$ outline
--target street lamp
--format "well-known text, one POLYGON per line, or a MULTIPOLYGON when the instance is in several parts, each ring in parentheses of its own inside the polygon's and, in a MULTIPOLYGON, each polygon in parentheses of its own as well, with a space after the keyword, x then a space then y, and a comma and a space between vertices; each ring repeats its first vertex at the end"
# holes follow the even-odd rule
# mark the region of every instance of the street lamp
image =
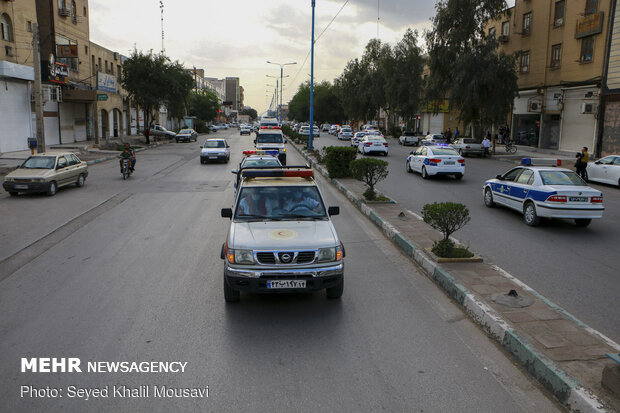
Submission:
POLYGON ((286 65, 292 65, 297 63, 295 62, 283 63, 283 64, 275 62, 267 61, 268 64, 272 64, 280 66, 281 70, 280 79, 280 98, 279 115, 279 119, 280 125, 282 122, 282 85, 283 71, 283 67, 286 65))
POLYGON ((274 103, 277 108, 278 96, 278 83, 279 79, 276 78, 276 84, 275 86, 273 85, 267 84, 268 87, 275 87, 275 92, 274 93, 275 96, 274 103))
POLYGON ((311 70, 310 107, 310 121, 309 134, 308 149, 313 149, 313 108, 314 92, 313 87, 314 81, 313 77, 314 71, 314 40, 315 6, 315 0, 311 0, 312 14, 312 19, 311 42, 311 70))

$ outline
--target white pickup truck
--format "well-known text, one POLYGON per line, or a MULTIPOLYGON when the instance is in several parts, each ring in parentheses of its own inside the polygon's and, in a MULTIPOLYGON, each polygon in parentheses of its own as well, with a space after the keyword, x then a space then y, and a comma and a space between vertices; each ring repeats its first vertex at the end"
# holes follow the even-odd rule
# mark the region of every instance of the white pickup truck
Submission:
POLYGON ((422 138, 421 136, 417 136, 415 132, 409 131, 405 131, 399 138, 399 144, 406 146, 409 145, 413 145, 418 146, 420 141, 422 138))

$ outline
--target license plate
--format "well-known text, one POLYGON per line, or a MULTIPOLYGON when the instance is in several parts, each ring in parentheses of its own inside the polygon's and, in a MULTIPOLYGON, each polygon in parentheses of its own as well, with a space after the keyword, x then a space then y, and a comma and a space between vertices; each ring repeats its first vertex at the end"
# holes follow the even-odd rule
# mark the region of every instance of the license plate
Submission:
POLYGON ((588 202, 588 197, 569 197, 569 201, 572 202, 588 202))
POLYGON ((445 161, 444 164, 447 165, 455 165, 455 161, 445 161))
POLYGON ((28 189, 28 185, 21 185, 17 184, 13 187, 16 189, 28 189))
POLYGON ((271 280, 267 282, 267 289, 288 288, 306 288, 306 280, 271 280))
POLYGON ((381 146, 383 145, 379 143, 375 143, 374 146, 381 146))
POLYGON ((217 156, 209 156, 208 159, 217 159, 217 156))

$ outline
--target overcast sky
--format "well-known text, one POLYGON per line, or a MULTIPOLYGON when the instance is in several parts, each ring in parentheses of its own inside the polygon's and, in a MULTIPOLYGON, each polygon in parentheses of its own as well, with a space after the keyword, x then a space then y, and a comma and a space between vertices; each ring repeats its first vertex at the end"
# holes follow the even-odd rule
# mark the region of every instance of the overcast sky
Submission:
MULTIPOLYGON (((231 0, 218 2, 199 0, 164 0, 164 52, 173 60, 178 60, 188 67, 204 68, 206 76, 221 78, 229 76, 238 77, 245 90, 245 103, 261 112, 266 109, 274 89, 266 84, 275 85, 275 80, 265 75, 280 76, 279 66, 267 64, 267 60, 280 63, 293 62, 298 64, 285 67, 284 92, 284 104, 295 94, 300 83, 310 78, 310 59, 301 67, 310 50, 311 26, 311 0, 231 0)), ((430 19, 434 12, 435 0, 350 0, 329 28, 315 44, 315 81, 332 80, 341 74, 346 62, 361 55, 368 40, 377 36, 377 6, 379 2, 379 39, 393 44, 399 41, 407 28, 422 30, 430 27, 430 19)), ((90 0, 90 36, 92 41, 107 48, 129 56, 135 44, 138 50, 161 50, 161 18, 159 0, 90 0)), ((347 0, 316 0, 315 17, 315 38, 319 35, 347 0)))

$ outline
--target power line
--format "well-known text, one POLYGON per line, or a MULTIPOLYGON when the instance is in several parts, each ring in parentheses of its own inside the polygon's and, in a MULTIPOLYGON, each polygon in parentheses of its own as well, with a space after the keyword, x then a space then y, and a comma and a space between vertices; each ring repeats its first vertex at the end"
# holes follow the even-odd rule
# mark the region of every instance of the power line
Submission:
MULTIPOLYGON (((315 44, 328 29, 338 16, 350 0, 346 0, 338 11, 334 16, 329 23, 323 30, 314 40, 315 44)), ((299 74, 302 70, 307 60, 310 55, 310 51, 309 51, 300 67, 298 71, 293 78, 290 84, 290 86, 292 86, 297 78, 299 74)), ((288 92, 288 88, 287 86, 287 90, 288 92)))

